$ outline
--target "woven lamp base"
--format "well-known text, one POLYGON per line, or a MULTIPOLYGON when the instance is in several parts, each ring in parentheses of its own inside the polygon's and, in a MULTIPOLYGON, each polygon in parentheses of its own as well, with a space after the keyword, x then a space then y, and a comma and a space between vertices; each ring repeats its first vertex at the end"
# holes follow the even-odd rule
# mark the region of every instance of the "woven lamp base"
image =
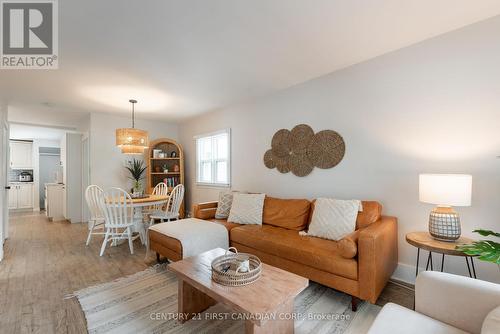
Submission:
POLYGON ((460 218, 457 212, 456 212, 450 207, 437 207, 431 211, 429 218, 429 232, 433 238, 442 241, 453 242, 459 238, 461 234, 460 218))

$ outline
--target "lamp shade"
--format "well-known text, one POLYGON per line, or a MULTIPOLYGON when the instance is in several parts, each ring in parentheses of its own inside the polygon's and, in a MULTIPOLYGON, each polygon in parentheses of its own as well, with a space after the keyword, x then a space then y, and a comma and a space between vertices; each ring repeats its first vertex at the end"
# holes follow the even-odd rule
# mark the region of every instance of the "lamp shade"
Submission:
POLYGON ((145 148, 149 147, 148 132, 146 131, 134 128, 120 128, 116 130, 116 144, 118 147, 127 146, 136 146, 145 148))
POLYGON ((145 148, 141 146, 123 145, 121 147, 121 152, 125 154, 144 154, 144 152, 145 148))
POLYGON ((422 202, 434 204, 442 206, 470 206, 471 204, 472 176, 463 174, 419 174, 419 200, 422 202))

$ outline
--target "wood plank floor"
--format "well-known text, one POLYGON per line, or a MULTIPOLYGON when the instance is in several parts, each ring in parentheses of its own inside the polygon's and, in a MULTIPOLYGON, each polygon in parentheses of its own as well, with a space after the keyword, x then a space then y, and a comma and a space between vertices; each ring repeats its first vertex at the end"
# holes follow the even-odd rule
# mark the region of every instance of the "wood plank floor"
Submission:
MULTIPOLYGON (((86 325, 84 316, 75 298, 63 299, 66 295, 83 288, 110 281, 143 270, 156 262, 153 255, 145 259, 145 249, 137 239, 134 243, 135 254, 131 256, 127 243, 114 247, 108 247, 103 257, 98 256, 102 239, 96 236, 88 247, 84 246, 88 228, 83 224, 70 224, 66 222, 49 222, 44 215, 29 213, 11 215, 9 238, 5 245, 4 259, 0 264, 0 333, 86 333, 86 325)), ((382 304, 391 301, 411 308, 413 301, 413 293, 410 289, 390 283, 384 291, 378 303, 382 304)))

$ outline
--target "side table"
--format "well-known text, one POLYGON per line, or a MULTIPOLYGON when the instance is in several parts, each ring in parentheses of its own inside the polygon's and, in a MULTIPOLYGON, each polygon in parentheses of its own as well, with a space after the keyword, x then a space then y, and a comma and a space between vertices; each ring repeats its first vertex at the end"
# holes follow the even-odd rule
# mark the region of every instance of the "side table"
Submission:
POLYGON ((456 249, 457 245, 472 243, 474 240, 465 237, 461 237, 454 242, 448 242, 436 240, 427 232, 411 232, 406 235, 406 241, 417 248, 416 271, 415 275, 418 276, 418 270, 420 253, 420 249, 428 251, 428 255, 426 267, 427 271, 430 264, 430 269, 433 270, 432 255, 433 252, 442 254, 440 271, 443 272, 445 255, 460 256, 464 257, 466 262, 470 278, 477 278, 473 258, 456 249), (468 263, 470 258, 470 264, 468 263))

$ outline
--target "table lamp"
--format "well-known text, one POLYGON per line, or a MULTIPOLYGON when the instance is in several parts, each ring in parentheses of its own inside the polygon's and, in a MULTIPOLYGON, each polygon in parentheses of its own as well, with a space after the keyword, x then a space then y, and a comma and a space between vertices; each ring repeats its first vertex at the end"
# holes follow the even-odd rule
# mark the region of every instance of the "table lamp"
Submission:
POLYGON ((471 206, 471 198, 472 176, 463 174, 419 174, 419 201, 426 203, 435 204, 438 206, 432 210, 429 217, 429 233, 437 240, 453 242, 459 238, 461 233, 460 219, 458 213, 453 210, 452 206, 471 206))

